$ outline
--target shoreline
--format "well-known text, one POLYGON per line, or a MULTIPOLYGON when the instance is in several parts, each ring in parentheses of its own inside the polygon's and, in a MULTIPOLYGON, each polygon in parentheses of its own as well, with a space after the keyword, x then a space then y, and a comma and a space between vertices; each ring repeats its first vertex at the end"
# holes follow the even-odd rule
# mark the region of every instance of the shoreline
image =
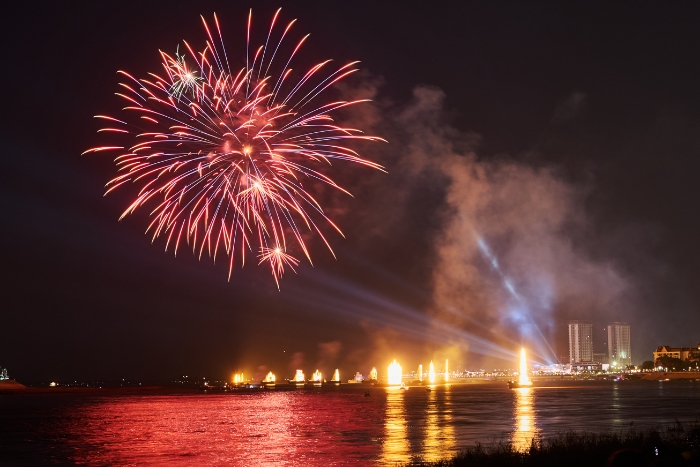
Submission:
MULTIPOLYGON (((102 387, 68 386, 59 386, 55 387, 24 385, 13 380, 0 381, 0 395, 25 394, 105 394, 186 394, 248 394, 257 392, 278 391, 309 391, 326 392, 341 389, 347 390, 351 389, 361 392, 373 389, 399 389, 383 384, 354 384, 326 385, 318 387, 307 386, 297 387, 293 384, 280 383, 273 388, 255 387, 250 388, 240 387, 234 387, 226 389, 213 389, 207 390, 196 387, 153 383, 140 386, 114 386, 107 384, 102 387)), ((552 385, 569 384, 623 384, 640 381, 651 382, 700 381, 700 372, 655 372, 651 373, 635 374, 620 380, 611 379, 610 375, 600 375, 588 377, 535 376, 531 378, 534 388, 546 388, 552 385)), ((505 377, 479 378, 457 379, 447 383, 423 384, 417 381, 406 383, 406 389, 422 390, 428 387, 438 389, 446 386, 485 385, 504 385, 513 378, 505 377)))

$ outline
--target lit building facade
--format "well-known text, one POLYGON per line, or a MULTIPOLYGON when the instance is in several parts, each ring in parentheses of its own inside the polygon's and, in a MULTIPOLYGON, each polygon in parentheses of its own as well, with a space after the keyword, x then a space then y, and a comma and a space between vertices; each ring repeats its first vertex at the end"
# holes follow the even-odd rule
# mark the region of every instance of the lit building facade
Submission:
POLYGON ((589 363, 593 362, 593 344, 592 340, 593 328, 592 323, 580 321, 570 321, 568 324, 569 340, 569 359, 571 364, 580 363, 589 363))
POLYGON ((696 361, 700 360, 700 343, 698 343, 697 347, 679 347, 663 346, 657 347, 656 351, 653 352, 655 366, 660 364, 660 357, 669 357, 679 359, 685 361, 696 361))
POLYGON ((604 353, 593 353, 593 361, 596 363, 605 364, 609 363, 608 359, 608 355, 604 353))
POLYGON ((630 325, 626 323, 615 322, 608 325, 607 329, 608 333, 608 351, 609 363, 619 366, 630 365, 631 363, 630 325))

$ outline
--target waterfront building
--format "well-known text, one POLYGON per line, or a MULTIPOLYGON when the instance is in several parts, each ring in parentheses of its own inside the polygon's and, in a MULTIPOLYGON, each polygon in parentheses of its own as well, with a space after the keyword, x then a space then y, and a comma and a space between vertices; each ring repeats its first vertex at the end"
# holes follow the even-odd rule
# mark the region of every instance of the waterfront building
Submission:
POLYGON ((571 364, 580 363, 593 363, 593 347, 592 338, 593 330, 592 323, 576 320, 568 322, 569 342, 569 359, 571 364))
POLYGON ((696 361, 700 360, 700 343, 698 343, 697 347, 673 347, 664 345, 657 348, 653 353, 655 365, 658 365, 660 357, 669 357, 679 359, 685 361, 696 361))
POLYGON ((631 365, 630 325, 627 323, 615 322, 608 325, 608 355, 610 364, 617 364, 617 366, 631 365))
POLYGON ((604 353, 594 353, 592 354, 593 358, 593 362, 602 364, 606 364, 609 363, 608 358, 608 356, 604 353))
POLYGON ((2 368, 0 371, 0 380, 8 380, 9 378, 7 368, 2 368))

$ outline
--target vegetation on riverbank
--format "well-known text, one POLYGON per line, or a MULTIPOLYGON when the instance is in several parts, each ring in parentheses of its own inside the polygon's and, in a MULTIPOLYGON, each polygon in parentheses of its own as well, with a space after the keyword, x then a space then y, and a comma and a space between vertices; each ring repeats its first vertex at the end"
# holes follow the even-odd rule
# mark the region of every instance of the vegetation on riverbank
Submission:
POLYGON ((684 425, 680 423, 670 426, 642 431, 632 429, 625 433, 605 433, 601 434, 569 432, 560 434, 552 438, 535 438, 527 451, 519 452, 509 442, 501 442, 488 446, 479 444, 464 451, 451 459, 432 463, 418 463, 413 465, 440 467, 539 466, 612 466, 700 466, 700 422, 684 425))

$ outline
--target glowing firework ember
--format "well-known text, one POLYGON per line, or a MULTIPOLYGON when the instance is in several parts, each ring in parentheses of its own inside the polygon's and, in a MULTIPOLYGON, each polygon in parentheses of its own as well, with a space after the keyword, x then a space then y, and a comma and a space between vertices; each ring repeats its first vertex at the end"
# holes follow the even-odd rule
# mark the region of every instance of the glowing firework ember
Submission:
POLYGON ((357 70, 355 61, 332 69, 330 59, 317 64, 304 73, 295 73, 290 66, 308 35, 299 40, 288 56, 282 57, 293 21, 284 28, 275 28, 280 10, 273 17, 265 42, 257 48, 251 47, 251 18, 249 14, 245 63, 238 69, 225 50, 218 20, 215 14, 213 27, 203 20, 207 38, 203 52, 196 53, 189 43, 173 55, 161 52, 163 70, 140 80, 120 70, 125 80, 118 95, 126 101, 125 116, 120 118, 98 115, 108 126, 99 130, 122 140, 84 152, 119 151, 115 161, 120 174, 107 184, 107 193, 128 183, 139 186, 135 200, 127 207, 121 218, 148 204, 152 220, 145 231, 154 237, 165 237, 165 250, 172 248, 175 254, 184 241, 200 259, 204 251, 215 261, 218 253, 227 255, 230 279, 235 256, 240 255, 241 266, 245 263, 246 250, 257 252, 259 264, 268 264, 277 285, 286 268, 294 269, 300 262, 290 251, 295 250, 312 261, 303 237, 305 231, 318 233, 328 248, 332 250, 316 222, 322 219, 339 232, 312 194, 316 184, 322 183, 347 193, 324 173, 333 160, 349 161, 382 170, 380 165, 362 158, 345 143, 355 140, 380 141, 377 137, 363 135, 361 130, 337 126, 332 117, 339 110, 365 100, 319 102, 318 97, 331 86, 357 70))

